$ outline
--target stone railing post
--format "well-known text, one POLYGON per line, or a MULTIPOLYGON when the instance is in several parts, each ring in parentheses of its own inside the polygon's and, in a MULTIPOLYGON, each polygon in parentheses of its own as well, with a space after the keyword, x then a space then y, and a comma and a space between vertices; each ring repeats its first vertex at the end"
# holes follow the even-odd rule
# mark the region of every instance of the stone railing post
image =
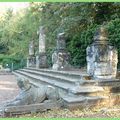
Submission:
POLYGON ((40 30, 36 33, 39 34, 39 52, 37 56, 36 57, 36 68, 46 68, 47 66, 47 62, 46 49, 46 45, 45 36, 46 38, 45 33, 45 28, 42 26, 40 26, 39 29, 40 30))
POLYGON ((87 73, 95 78, 100 79, 111 79, 116 77, 117 68, 118 58, 117 51, 115 47, 110 45, 108 41, 108 37, 107 30, 103 26, 99 28, 96 32, 94 36, 94 41, 91 45, 87 47, 86 52, 87 50, 87 58, 86 56, 87 62, 87 73))
POLYGON ((36 62, 35 57, 35 50, 34 41, 30 41, 29 46, 29 56, 27 58, 27 67, 35 67, 36 62))
POLYGON ((52 55, 52 62, 53 64, 52 69, 57 70, 63 70, 70 69, 69 60, 70 56, 69 52, 66 51, 65 35, 64 33, 63 33, 59 33, 57 37, 57 45, 56 49, 52 55))

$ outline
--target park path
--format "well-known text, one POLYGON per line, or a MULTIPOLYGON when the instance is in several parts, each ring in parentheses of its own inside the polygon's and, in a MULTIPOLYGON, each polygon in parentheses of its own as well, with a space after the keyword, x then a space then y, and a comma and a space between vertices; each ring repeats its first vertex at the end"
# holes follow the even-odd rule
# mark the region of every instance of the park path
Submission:
POLYGON ((6 101, 8 101, 14 99, 17 95, 19 91, 19 89, 17 85, 16 77, 13 75, 0 75, 0 105, 1 105, 6 101))

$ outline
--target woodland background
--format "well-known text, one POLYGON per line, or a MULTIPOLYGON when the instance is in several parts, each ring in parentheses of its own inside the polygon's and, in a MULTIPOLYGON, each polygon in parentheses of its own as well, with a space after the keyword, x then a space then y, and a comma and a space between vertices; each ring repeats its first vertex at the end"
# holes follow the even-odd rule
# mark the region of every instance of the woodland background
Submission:
POLYGON ((28 55, 28 46, 30 41, 33 40, 35 41, 35 45, 36 53, 38 52, 38 40, 39 36, 37 34, 40 25, 45 26, 47 46, 47 51, 48 63, 50 67, 52 65, 51 60, 51 56, 56 46, 56 40, 57 34, 61 32, 65 32, 66 36, 67 49, 70 53, 71 54, 71 58, 70 63, 75 67, 79 67, 77 68, 84 67, 86 64, 86 47, 90 44, 92 43, 94 34, 96 29, 105 22, 108 30, 110 43, 116 47, 118 51, 118 55, 119 59, 118 68, 120 68, 120 12, 120 3, 116 3, 112 2, 108 3, 107 2, 101 3, 93 3, 95 2, 89 3, 73 3, 75 2, 69 3, 57 3, 33 2, 29 4, 29 7, 23 9, 15 14, 11 8, 6 10, 6 12, 4 15, 0 16, 0 62, 4 67, 7 63, 8 64, 10 68, 12 63, 14 64, 14 69, 23 68, 26 64, 26 59, 28 55))

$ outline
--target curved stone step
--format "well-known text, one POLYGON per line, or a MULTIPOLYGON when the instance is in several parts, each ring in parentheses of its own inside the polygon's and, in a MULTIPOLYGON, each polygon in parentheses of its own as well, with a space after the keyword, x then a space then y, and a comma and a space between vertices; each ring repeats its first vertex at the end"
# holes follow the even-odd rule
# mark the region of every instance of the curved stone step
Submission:
POLYGON ((29 73, 34 74, 45 77, 54 78, 52 79, 60 80, 64 82, 68 82, 69 83, 79 85, 77 84, 82 85, 93 85, 97 84, 97 81, 93 80, 86 80, 82 77, 80 76, 83 76, 79 74, 78 76, 78 74, 74 74, 74 76, 72 76, 72 70, 70 74, 70 71, 68 72, 65 71, 65 73, 62 71, 58 72, 58 70, 56 74, 56 71, 51 70, 47 70, 46 68, 46 70, 42 69, 38 70, 40 69, 34 69, 30 68, 32 69, 21 69, 21 71, 24 71, 29 73))
POLYGON ((70 89, 71 92, 75 94, 79 94, 79 91, 81 94, 83 90, 83 94, 85 90, 86 92, 87 93, 100 92, 104 91, 103 87, 97 86, 81 86, 79 87, 75 87, 70 89))
POLYGON ((57 81, 54 79, 49 79, 45 77, 41 76, 39 76, 32 74, 21 71, 16 71, 12 73, 16 74, 14 75, 20 76, 21 75, 23 77, 27 77, 30 81, 31 82, 34 84, 35 84, 35 82, 38 87, 41 83, 46 84, 47 84, 57 87, 67 90, 75 85, 67 83, 67 86, 65 83, 58 81, 57 81))
POLYGON ((109 97, 101 96, 74 96, 76 97, 67 95, 61 98, 63 99, 63 100, 68 103, 73 103, 84 102, 85 104, 85 100, 87 103, 87 101, 94 100, 107 99, 109 97))
POLYGON ((37 83, 35 84, 39 86, 41 83, 42 82, 44 84, 46 84, 54 86, 68 91, 74 94, 89 93, 94 92, 98 92, 104 90, 101 88, 100 90, 100 87, 96 86, 91 88, 91 86, 88 87, 84 86, 77 86, 73 84, 62 82, 52 78, 52 79, 46 77, 40 76, 39 76, 32 74, 21 71, 17 71, 13 73, 18 76, 21 75, 24 77, 27 77, 30 81, 31 82, 34 84, 37 83), (90 89, 92 90, 88 90, 88 88, 90 89))
POLYGON ((94 107, 95 106, 103 103, 104 105, 104 101, 108 101, 109 97, 101 96, 71 96, 67 95, 62 98, 64 102, 64 106, 70 109, 77 108, 79 107, 82 108, 94 107))
POLYGON ((62 71, 58 71, 50 69, 44 69, 30 68, 24 68, 27 69, 37 71, 47 73, 49 73, 53 75, 58 75, 71 78, 78 79, 85 78, 83 79, 88 78, 90 79, 89 75, 84 71, 84 72, 79 69, 80 70, 76 70, 62 71))
POLYGON ((76 81, 80 81, 80 77, 79 79, 77 78, 78 79, 74 78, 74 79, 64 76, 58 75, 52 75, 51 73, 47 73, 46 71, 46 73, 44 72, 36 71, 27 69, 23 69, 20 71, 24 71, 28 73, 34 74, 40 76, 47 77, 51 78, 49 79, 56 78, 58 81, 58 79, 64 82, 65 81, 70 83, 70 82, 74 84, 76 81))

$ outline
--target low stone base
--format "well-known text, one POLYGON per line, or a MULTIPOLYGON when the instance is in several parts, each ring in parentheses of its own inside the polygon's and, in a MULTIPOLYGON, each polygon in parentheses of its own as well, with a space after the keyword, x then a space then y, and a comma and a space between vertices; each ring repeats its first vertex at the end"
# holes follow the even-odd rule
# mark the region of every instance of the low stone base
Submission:
POLYGON ((47 86, 47 89, 45 89, 45 95, 47 95, 46 98, 53 101, 62 100, 62 106, 65 108, 73 109, 74 108, 79 108, 79 107, 84 109, 86 106, 86 108, 110 106, 118 104, 119 106, 120 104, 120 79, 96 80, 93 79, 82 71, 81 72, 77 70, 71 71, 56 71, 48 69, 38 69, 40 70, 28 68, 27 69, 19 70, 17 70, 15 74, 15 72, 13 73, 20 77, 22 76, 29 79, 30 83, 37 86, 37 88, 41 87, 43 85, 42 89, 46 88, 43 86, 47 86))
POLYGON ((47 57, 45 53, 41 53, 37 56, 36 57, 36 68, 47 68, 48 67, 47 62, 47 57))
POLYGON ((29 56, 27 59, 27 67, 31 67, 35 68, 36 64, 36 61, 35 56, 29 56))
POLYGON ((55 51, 52 55, 52 60, 53 64, 52 69, 55 70, 67 70, 71 69, 71 65, 69 64, 69 60, 70 56, 68 52, 62 50, 60 51, 55 51))
POLYGON ((90 96, 89 99, 81 99, 78 103, 77 101, 73 102, 68 102, 64 101, 64 107, 70 109, 76 109, 80 108, 83 109, 88 108, 92 108, 97 107, 98 108, 107 107, 111 107, 115 105, 120 105, 120 94, 114 94, 108 97, 94 97, 90 99, 90 96))
POLYGON ((4 113, 0 115, 2 115, 2 117, 10 117, 14 115, 28 114, 31 113, 43 112, 50 109, 59 109, 61 106, 61 101, 47 101, 47 99, 44 103, 40 103, 27 105, 15 106, 6 107, 1 111, 0 112, 0 113, 4 113))

